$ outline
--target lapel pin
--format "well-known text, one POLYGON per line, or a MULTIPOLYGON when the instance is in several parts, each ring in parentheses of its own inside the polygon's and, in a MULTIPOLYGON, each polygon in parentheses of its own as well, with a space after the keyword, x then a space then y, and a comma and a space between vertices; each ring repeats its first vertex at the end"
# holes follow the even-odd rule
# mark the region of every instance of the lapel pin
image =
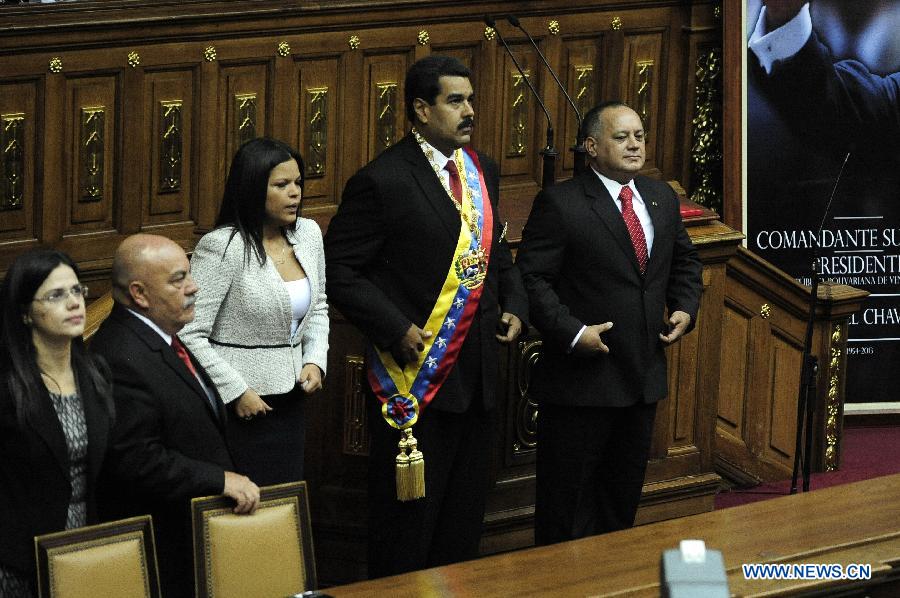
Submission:
POLYGON ((658 207, 658 203, 655 201, 651 201, 651 205, 654 207, 658 207))

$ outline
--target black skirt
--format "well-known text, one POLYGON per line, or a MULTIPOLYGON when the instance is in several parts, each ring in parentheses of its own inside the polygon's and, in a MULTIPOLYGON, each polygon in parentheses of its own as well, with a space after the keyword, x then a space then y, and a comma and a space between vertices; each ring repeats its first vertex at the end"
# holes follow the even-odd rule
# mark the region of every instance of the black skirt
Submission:
POLYGON ((228 419, 228 442, 237 472, 247 476, 259 486, 277 484, 302 480, 303 472, 305 429, 304 415, 306 396, 298 385, 287 394, 261 396, 273 410, 249 420, 243 420, 231 412, 228 419))

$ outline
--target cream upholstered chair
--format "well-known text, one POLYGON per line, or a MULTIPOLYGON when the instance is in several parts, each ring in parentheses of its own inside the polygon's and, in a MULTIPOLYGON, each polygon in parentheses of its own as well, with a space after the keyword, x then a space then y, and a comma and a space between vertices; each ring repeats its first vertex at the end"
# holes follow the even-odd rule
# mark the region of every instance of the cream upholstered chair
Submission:
POLYGON ((43 535, 35 537, 38 583, 38 597, 43 598, 95 598, 101 596, 108 598, 160 598, 154 538, 151 517, 146 515, 127 519, 43 535))
POLYGON ((224 496, 198 498, 192 499, 192 511, 196 592, 197 598, 267 598, 292 595, 316 588, 316 575, 306 482, 294 482, 261 488, 260 506, 254 515, 237 515, 232 512, 234 501, 224 496))

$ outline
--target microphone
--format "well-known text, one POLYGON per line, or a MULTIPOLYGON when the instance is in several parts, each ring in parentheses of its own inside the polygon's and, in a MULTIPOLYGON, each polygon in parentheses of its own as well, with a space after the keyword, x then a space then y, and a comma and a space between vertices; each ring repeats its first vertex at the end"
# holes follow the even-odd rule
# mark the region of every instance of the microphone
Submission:
POLYGON ((798 487, 798 479, 802 467, 803 492, 808 492, 810 485, 812 438, 812 430, 816 396, 816 378, 818 366, 818 359, 812 352, 813 331, 816 306, 818 297, 821 241, 821 234, 846 165, 852 152, 848 150, 835 181, 819 227, 816 236, 816 241, 813 247, 813 257, 811 265, 811 284, 808 316, 802 358, 795 443, 795 453, 791 481, 790 494, 796 494, 798 487), (805 447, 802 441, 805 437, 805 447))
POLYGON ((818 231, 817 240, 820 237, 832 203, 834 198, 845 167, 849 159, 851 153, 849 150, 846 154, 838 174, 836 178, 827 204, 818 231))
POLYGON ((552 119, 546 107, 529 79, 525 74, 517 59, 511 51, 507 43, 498 29, 494 20, 486 15, 483 20, 486 25, 494 30, 524 81, 546 116, 547 122, 547 146, 540 152, 544 159, 542 182, 544 187, 548 187, 554 183, 555 174, 554 170, 555 158, 558 154, 553 145, 553 128, 552 119))
POLYGON ((566 99, 575 112, 577 121, 576 144, 572 151, 575 153, 575 174, 579 174, 585 169, 585 151, 583 143, 584 139, 582 132, 582 116, 579 110, 569 95, 553 69, 532 37, 521 24, 518 18, 512 15, 507 15, 507 20, 509 24, 519 29, 525 34, 566 99))

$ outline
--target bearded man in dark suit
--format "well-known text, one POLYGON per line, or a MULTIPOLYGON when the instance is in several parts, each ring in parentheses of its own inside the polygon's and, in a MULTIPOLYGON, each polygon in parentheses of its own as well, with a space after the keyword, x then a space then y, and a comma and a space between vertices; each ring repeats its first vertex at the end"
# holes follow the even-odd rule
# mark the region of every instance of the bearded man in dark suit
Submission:
POLYGON ((498 213, 499 177, 494 161, 463 146, 470 142, 474 124, 473 92, 469 70, 454 58, 432 55, 413 64, 405 79, 406 112, 415 129, 348 180, 338 212, 330 222, 325 241, 328 298, 372 343, 367 362, 370 383, 369 536, 369 575, 376 577, 477 557, 489 480, 491 448, 496 435, 498 343, 510 343, 518 336, 527 312, 527 298, 503 237, 498 213), (399 416, 420 410, 414 433, 425 459, 425 498, 403 502, 398 499, 394 470, 399 436, 383 419, 382 402, 390 403, 396 428, 410 423, 399 416))
POLYGON ((187 598, 194 595, 190 503, 192 497, 224 494, 236 500, 235 513, 253 513, 259 502, 259 488, 245 476, 235 473, 224 434, 226 411, 206 373, 177 339, 176 333, 194 317, 194 298, 199 289, 190 274, 190 264, 182 248, 168 238, 139 233, 126 239, 117 249, 112 266, 114 308, 91 341, 91 350, 105 358, 113 372, 116 419, 100 492, 105 517, 111 519, 150 513, 153 518, 163 595, 187 598))
POLYGON ((538 402, 535 533, 537 544, 547 544, 632 527, 639 502, 653 428, 656 405, 667 393, 665 346, 690 331, 696 319, 701 289, 701 264, 681 220, 678 200, 669 186, 638 174, 645 162, 645 132, 636 111, 617 101, 594 107, 584 118, 585 147, 592 168, 585 173, 539 193, 525 228, 517 260, 530 299, 532 321, 543 337, 543 350, 530 386, 538 402))

